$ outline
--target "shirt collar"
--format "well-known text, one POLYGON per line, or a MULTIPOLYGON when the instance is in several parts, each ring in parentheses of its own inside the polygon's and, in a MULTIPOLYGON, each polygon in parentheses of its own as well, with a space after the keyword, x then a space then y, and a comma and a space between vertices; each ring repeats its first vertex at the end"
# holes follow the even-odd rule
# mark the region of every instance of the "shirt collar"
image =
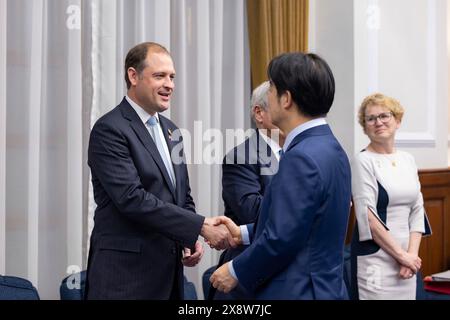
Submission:
MULTIPOLYGON (((150 118, 152 116, 147 112, 140 106, 135 102, 127 95, 125 97, 128 102, 131 106, 136 112, 143 123, 146 124, 150 118)), ((159 116, 156 112, 154 116, 156 117, 158 124, 159 122, 159 116)))
POLYGON ((262 132, 261 130, 258 130, 258 132, 260 136, 269 146, 274 154, 279 155, 279 150, 280 152, 281 148, 277 142, 273 140, 262 132))
POLYGON ((291 131, 286 138, 283 148, 283 151, 286 152, 290 144, 297 135, 309 129, 322 125, 327 124, 326 119, 323 117, 319 118, 317 118, 306 122, 298 126, 291 131))

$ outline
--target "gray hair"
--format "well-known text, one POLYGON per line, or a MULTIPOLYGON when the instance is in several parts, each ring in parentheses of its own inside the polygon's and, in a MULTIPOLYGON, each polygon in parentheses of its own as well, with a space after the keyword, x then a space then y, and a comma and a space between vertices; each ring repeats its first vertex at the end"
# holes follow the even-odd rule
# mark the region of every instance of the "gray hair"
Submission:
POLYGON ((270 86, 270 82, 268 81, 264 81, 266 82, 261 83, 258 87, 254 89, 252 94, 251 101, 251 110, 250 115, 251 113, 251 117, 254 121, 253 109, 256 105, 260 106, 265 110, 267 110, 268 105, 268 101, 267 94, 270 86))

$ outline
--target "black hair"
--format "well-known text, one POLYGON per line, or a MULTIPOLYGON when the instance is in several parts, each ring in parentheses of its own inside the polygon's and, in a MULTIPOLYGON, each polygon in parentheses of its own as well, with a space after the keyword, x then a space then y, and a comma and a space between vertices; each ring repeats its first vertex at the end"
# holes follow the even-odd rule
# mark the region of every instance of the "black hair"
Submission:
POLYGON ((325 116, 329 111, 334 100, 335 86, 334 78, 331 70, 327 63, 320 57, 317 54, 296 52, 294 53, 285 53, 278 56, 271 60, 268 67, 268 76, 272 84, 276 87, 278 96, 280 96, 286 91, 290 92, 293 100, 297 105, 302 114, 311 117, 325 116))

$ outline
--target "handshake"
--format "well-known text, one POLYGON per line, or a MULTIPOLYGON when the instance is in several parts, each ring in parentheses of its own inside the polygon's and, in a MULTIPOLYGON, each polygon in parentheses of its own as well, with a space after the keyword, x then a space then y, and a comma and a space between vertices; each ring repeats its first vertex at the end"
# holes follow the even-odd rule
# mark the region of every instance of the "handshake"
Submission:
POLYGON ((235 224, 230 218, 223 216, 219 216, 217 217, 205 218, 200 234, 204 238, 206 242, 210 247, 215 249, 220 250, 226 249, 231 247, 234 248, 241 244, 242 244, 242 240, 240 227, 235 224))

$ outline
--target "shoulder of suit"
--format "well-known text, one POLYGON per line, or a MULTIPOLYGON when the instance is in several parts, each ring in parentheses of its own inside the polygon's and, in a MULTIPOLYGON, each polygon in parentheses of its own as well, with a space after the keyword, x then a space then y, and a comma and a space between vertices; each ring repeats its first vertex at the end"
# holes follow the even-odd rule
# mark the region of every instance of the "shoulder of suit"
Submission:
MULTIPOLYGON (((238 164, 236 163, 243 164, 248 163, 247 159, 252 153, 252 150, 250 150, 250 140, 255 136, 251 136, 246 138, 243 142, 236 146, 230 149, 226 154, 223 159, 223 164, 238 164)), ((253 152, 254 154, 256 150, 254 150, 253 152)))
POLYGON ((112 124, 110 125, 116 124, 122 118, 123 118, 120 111, 120 105, 119 105, 114 108, 101 116, 96 120, 94 126, 95 128, 95 125, 106 124, 112 124))
POLYGON ((253 136, 249 137, 247 137, 243 142, 235 146, 231 149, 230 149, 228 153, 235 153, 239 150, 247 148, 250 144, 250 138, 251 140, 253 136))

